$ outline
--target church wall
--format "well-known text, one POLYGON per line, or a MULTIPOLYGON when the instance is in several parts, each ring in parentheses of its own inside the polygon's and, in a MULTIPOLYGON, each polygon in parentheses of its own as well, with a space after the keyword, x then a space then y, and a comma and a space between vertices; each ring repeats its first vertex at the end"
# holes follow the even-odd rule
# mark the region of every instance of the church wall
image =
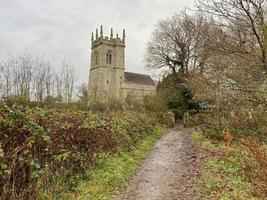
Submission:
POLYGON ((92 70, 91 70, 90 74, 89 85, 90 95, 95 99, 99 101, 104 101, 108 99, 109 98, 121 98, 123 97, 121 89, 121 85, 120 78, 124 72, 124 71, 119 69, 115 70, 112 68, 106 68, 102 67, 92 70))
POLYGON ((141 85, 132 83, 122 83, 122 91, 124 99, 131 98, 131 99, 140 103, 143 103, 146 96, 155 96, 156 92, 156 86, 145 85, 141 85))

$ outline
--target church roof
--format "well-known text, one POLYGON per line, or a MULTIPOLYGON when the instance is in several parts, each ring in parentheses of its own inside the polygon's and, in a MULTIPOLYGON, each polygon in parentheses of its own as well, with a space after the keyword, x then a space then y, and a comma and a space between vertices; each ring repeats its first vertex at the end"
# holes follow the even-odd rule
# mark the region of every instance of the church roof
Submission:
POLYGON ((152 78, 151 77, 151 76, 143 74, 134 73, 130 72, 125 72, 125 81, 131 83, 133 83, 141 85, 146 85, 155 86, 155 84, 152 78))

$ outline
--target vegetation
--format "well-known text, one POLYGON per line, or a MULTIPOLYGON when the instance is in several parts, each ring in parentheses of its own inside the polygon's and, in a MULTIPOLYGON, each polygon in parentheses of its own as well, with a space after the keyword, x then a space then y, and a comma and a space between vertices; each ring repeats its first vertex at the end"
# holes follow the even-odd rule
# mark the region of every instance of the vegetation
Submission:
POLYGON ((1 143, 0 166, 0 189, 1 199, 32 199, 41 198, 40 193, 44 198, 63 193, 67 190, 74 190, 78 179, 85 172, 94 168, 99 164, 99 155, 112 155, 123 154, 133 150, 143 139, 155 133, 155 127, 159 126, 158 120, 162 120, 155 113, 143 112, 137 112, 132 110, 100 112, 93 113, 89 111, 82 111, 68 106, 68 108, 52 109, 12 105, 8 106, 3 102, 0 103, 0 139, 1 143))
POLYGON ((266 1, 262 0, 253 1, 241 0, 196 0, 195 11, 184 11, 157 23, 147 47, 147 63, 150 68, 159 69, 164 73, 163 84, 158 86, 165 94, 164 99, 167 99, 167 104, 177 108, 183 113, 188 107, 181 89, 181 81, 170 81, 181 79, 185 89, 189 89, 193 100, 200 103, 201 109, 200 113, 189 116, 187 111, 183 118, 190 118, 188 125, 197 127, 198 131, 193 136, 198 144, 206 150, 207 158, 204 162, 204 169, 202 175, 202 183, 200 191, 201 199, 267 199, 267 176, 266 172, 267 166, 266 144, 267 140, 267 78, 267 62, 266 29, 267 25, 266 14, 266 1))
POLYGON ((199 101, 210 102, 219 109, 224 108, 224 106, 237 103, 241 107, 257 109, 260 107, 266 109, 267 95, 266 88, 266 39, 266 2, 262 0, 256 1, 214 0, 210 1, 202 0, 198 0, 196 4, 197 11, 193 12, 181 12, 166 20, 162 20, 157 23, 153 32, 147 48, 147 63, 150 68, 159 69, 166 75, 170 74, 182 76, 186 85, 193 93, 194 100, 199 101))
POLYGON ((76 192, 75 199, 93 199, 98 200, 111 199, 112 195, 123 187, 127 185, 130 177, 134 175, 140 163, 146 156, 149 151, 153 146, 154 142, 159 139, 163 132, 163 129, 159 128, 155 128, 155 129, 150 135, 146 137, 140 142, 137 145, 133 150, 127 153, 120 153, 114 156, 112 156, 105 154, 99 154, 96 160, 96 169, 85 172, 82 178, 83 180, 78 184, 76 192))
POLYGON ((200 199, 253 199, 266 199, 267 195, 266 186, 267 177, 266 170, 266 144, 263 144, 258 140, 250 138, 244 138, 234 141, 231 146, 226 146, 224 142, 211 140, 206 138, 201 131, 198 131, 193 134, 193 137, 200 146, 205 149, 205 154, 210 155, 206 160, 202 170, 202 173, 199 191, 200 199))
POLYGON ((212 113, 201 113, 191 118, 191 123, 198 127, 198 130, 193 134, 193 138, 198 145, 205 150, 203 152, 206 156, 203 172, 202 173, 201 183, 199 192, 202 199, 266 199, 267 195, 267 170, 267 147, 266 143, 267 141, 267 125, 267 118, 266 113, 263 114, 258 112, 250 113, 243 110, 229 113, 230 114, 223 117, 214 116, 212 113))
POLYGON ((8 100, 22 100, 27 102, 32 101, 44 103, 50 103, 69 102, 73 101, 74 97, 75 87, 75 72, 73 66, 64 60, 61 63, 58 67, 61 70, 57 71, 54 71, 54 67, 46 60, 42 58, 38 57, 34 57, 30 55, 21 55, 19 56, 10 56, 6 61, 0 62, 0 98, 8 100))
POLYGON ((159 96, 162 100, 162 104, 166 105, 167 109, 171 110, 174 114, 176 119, 182 119, 185 112, 189 110, 196 113, 199 108, 199 107, 198 103, 192 100, 193 95, 191 92, 186 86, 184 78, 179 74, 171 74, 165 77, 164 77, 162 81, 158 84, 157 91, 159 96))
POLYGON ((187 125, 196 127, 197 131, 192 135, 195 142, 203 149, 206 157, 202 173, 199 193, 201 199, 267 199, 267 193, 267 114, 267 37, 266 0, 197 0, 195 12, 184 11, 157 23, 147 47, 146 61, 150 68, 159 69, 164 75, 157 89, 157 96, 146 100, 144 106, 133 107, 124 105, 114 100, 103 103, 94 102, 88 105, 88 88, 84 84, 79 88, 78 101, 73 103, 75 84, 74 72, 70 64, 62 62, 60 73, 52 72, 50 64, 42 59, 29 56, 12 57, 0 64, 0 97, 6 101, 0 103, 0 199, 48 199, 61 198, 66 199, 79 198, 107 199, 117 190, 123 187, 155 140, 160 136, 160 126, 173 124, 172 114, 168 113, 169 108, 175 115, 176 119, 186 118, 187 125))

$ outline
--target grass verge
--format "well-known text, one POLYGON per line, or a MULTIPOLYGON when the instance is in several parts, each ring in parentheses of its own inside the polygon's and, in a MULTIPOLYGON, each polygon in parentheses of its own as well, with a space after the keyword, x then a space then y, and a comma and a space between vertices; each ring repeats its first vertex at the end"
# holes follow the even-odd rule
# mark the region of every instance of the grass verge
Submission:
MULTIPOLYGON (((209 155, 206 159, 202 172, 201 181, 199 189, 200 199, 210 200, 208 199, 229 200, 255 200, 257 199, 262 200, 267 198, 266 187, 267 189, 266 177, 260 162, 257 158, 258 155, 255 155, 248 146, 242 143, 242 139, 234 142, 230 147, 225 145, 224 142, 209 139, 204 136, 200 130, 193 133, 193 140, 201 147, 205 150, 205 154, 209 155)), ((262 151, 266 151, 267 149, 262 149, 262 151)))
POLYGON ((115 155, 109 155, 104 153, 96 155, 96 166, 94 170, 89 170, 83 174, 82 179, 80 179, 74 193, 69 194, 65 194, 63 199, 76 199, 81 200, 85 199, 94 200, 107 200, 112 198, 112 196, 126 186, 129 180, 136 172, 140 164, 148 154, 154 145, 157 140, 161 137, 164 132, 164 128, 156 127, 153 133, 145 138, 137 145, 135 149, 129 152, 122 152, 115 155))

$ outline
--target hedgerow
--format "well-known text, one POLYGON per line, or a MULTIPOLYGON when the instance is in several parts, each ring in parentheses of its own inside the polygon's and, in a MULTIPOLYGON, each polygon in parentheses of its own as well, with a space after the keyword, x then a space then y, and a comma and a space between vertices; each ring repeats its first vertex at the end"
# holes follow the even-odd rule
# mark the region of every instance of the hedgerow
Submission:
POLYGON ((139 112, 132 110, 103 112, 95 113, 73 109, 60 109, 32 108, 13 105, 9 106, 2 102, 0 104, 0 199, 36 199, 38 195, 38 190, 44 190, 57 179, 63 179, 71 189, 76 184, 75 178, 94 166, 95 158, 99 153, 115 154, 122 151, 129 151, 134 148, 141 139, 149 135, 160 121, 162 117, 153 113, 139 112), (52 174, 52 178, 48 176, 52 174))

